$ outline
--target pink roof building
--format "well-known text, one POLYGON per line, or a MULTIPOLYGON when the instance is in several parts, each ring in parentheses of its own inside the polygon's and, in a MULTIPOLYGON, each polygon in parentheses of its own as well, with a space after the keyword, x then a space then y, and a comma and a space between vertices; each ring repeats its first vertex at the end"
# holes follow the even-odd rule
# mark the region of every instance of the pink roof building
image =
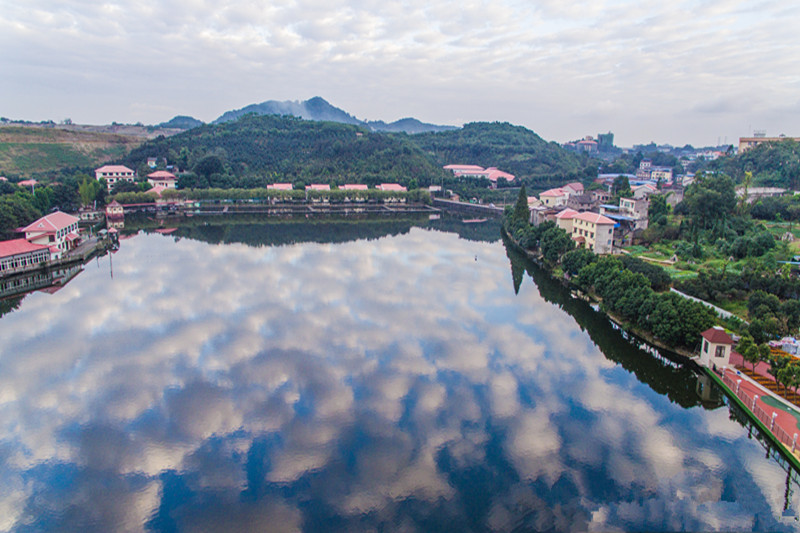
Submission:
POLYGON ((579 215, 578 211, 568 208, 560 212, 555 216, 556 225, 569 233, 573 232, 572 231, 573 220, 574 216, 579 215))
POLYGON ((68 250, 74 246, 79 240, 78 231, 78 226, 79 218, 57 211, 41 218, 27 226, 18 230, 25 233, 25 237, 29 242, 46 246, 54 246, 63 252, 68 250))
POLYGON ((124 181, 133 182, 136 176, 134 170, 122 165, 105 165, 95 170, 96 180, 106 179, 108 191, 111 191, 118 181, 124 181))
POLYGON ((548 207, 557 207, 566 204, 569 197, 569 193, 560 188, 556 188, 545 191, 540 194, 540 199, 543 204, 548 207))
POLYGON ((562 187, 562 190, 566 190, 568 192, 572 195, 578 195, 583 194, 584 190, 584 185, 578 182, 574 182, 566 185, 562 187))
POLYGON ((159 186, 172 189, 176 188, 177 177, 173 174, 166 171, 160 170, 147 175, 148 183, 154 186, 159 186))
POLYGON ((456 177, 474 177, 478 178, 483 177, 488 179, 494 183, 496 183, 499 178, 503 178, 509 181, 516 179, 514 175, 501 171, 494 167, 485 168, 475 165, 470 165, 452 164, 442 167, 446 170, 451 170, 456 177))
POLYGON ((382 191, 402 192, 407 190, 407 188, 396 183, 382 183, 375 188, 382 191))
POLYGON ((291 183, 275 183, 277 184, 273 184, 267 185, 267 189, 270 190, 292 190, 293 188, 291 183))
POLYGON ((339 185, 339 189, 344 190, 368 190, 368 186, 365 184, 345 184, 340 186, 339 185))
POLYGON ((38 266, 47 261, 51 258, 51 253, 49 247, 44 245, 34 244, 23 238, 11 240, 0 242, 0 274, 7 274, 24 271, 38 266))
POLYGON ((38 184, 38 181, 34 179, 30 179, 28 180, 24 180, 17 183, 17 185, 25 187, 30 187, 34 186, 38 184))
POLYGON ((310 190, 313 191, 330 191, 330 185, 328 184, 310 184, 312 185, 308 185, 304 188, 308 191, 310 190))
POLYGON ((484 171, 483 167, 475 165, 450 164, 443 167, 446 170, 450 170, 455 173, 460 172, 482 172, 484 171))
POLYGON ((598 213, 582 212, 572 217, 572 239, 598 254, 606 254, 613 252, 613 230, 615 225, 615 221, 598 213))

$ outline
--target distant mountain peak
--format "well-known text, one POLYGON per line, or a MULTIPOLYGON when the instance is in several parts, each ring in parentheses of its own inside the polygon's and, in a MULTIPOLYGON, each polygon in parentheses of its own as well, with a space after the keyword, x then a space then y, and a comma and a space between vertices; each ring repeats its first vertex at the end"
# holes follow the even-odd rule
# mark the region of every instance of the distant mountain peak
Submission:
POLYGON ((240 109, 226 112, 212 123, 217 124, 236 120, 247 113, 255 113, 261 115, 292 115, 307 120, 326 121, 357 125, 367 128, 373 131, 417 133, 458 129, 453 126, 441 126, 425 123, 413 118, 405 118, 389 124, 382 121, 362 121, 344 111, 334 106, 320 96, 315 96, 305 101, 279 101, 271 100, 256 104, 252 104, 240 109))

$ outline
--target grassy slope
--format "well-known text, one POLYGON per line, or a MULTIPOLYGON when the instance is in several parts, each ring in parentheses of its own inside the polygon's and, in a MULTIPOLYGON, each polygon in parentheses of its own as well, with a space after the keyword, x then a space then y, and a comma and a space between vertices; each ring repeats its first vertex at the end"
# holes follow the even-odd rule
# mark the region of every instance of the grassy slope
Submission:
POLYGON ((79 132, 48 128, 24 127, 1 127, 0 132, 0 175, 11 175, 30 176, 37 173, 52 171, 69 167, 90 167, 120 158, 142 142, 142 138, 104 133, 79 132))

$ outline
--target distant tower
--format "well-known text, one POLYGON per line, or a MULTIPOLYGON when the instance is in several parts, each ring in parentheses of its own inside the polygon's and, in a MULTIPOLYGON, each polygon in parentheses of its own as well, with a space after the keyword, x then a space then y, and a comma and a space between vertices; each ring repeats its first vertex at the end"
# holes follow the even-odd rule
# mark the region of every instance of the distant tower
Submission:
POLYGON ((602 152, 609 151, 613 148, 614 144, 614 134, 610 131, 606 134, 601 133, 597 135, 598 143, 598 150, 602 152))

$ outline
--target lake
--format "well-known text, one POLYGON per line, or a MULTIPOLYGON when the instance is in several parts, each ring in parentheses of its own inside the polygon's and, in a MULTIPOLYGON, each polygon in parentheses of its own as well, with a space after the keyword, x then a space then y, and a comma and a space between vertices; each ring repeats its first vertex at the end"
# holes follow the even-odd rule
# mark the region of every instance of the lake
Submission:
POLYGON ((0 531, 421 531, 798 530, 799 486, 777 455, 710 383, 687 367, 633 346, 604 318, 503 244, 497 220, 465 224, 458 219, 411 216, 382 219, 194 219, 167 236, 152 232, 155 222, 141 220, 144 231, 122 241, 118 252, 96 259, 60 290, 6 302, 0 328, 0 531))

